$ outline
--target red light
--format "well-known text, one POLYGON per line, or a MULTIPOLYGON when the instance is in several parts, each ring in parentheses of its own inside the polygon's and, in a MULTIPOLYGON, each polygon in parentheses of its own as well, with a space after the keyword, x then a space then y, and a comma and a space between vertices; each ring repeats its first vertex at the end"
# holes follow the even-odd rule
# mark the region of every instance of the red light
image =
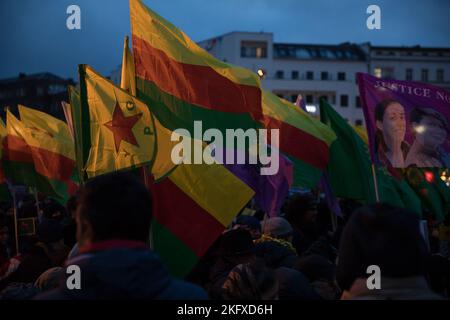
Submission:
POLYGON ((431 172, 426 171, 425 174, 425 179, 428 181, 426 182, 432 183, 434 180, 434 174, 431 172))

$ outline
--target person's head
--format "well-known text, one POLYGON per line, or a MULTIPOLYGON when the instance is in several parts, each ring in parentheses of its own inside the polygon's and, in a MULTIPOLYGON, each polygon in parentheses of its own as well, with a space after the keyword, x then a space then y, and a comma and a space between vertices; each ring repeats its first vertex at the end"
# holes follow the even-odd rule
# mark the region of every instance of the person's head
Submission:
POLYGON ((274 217, 266 220, 263 224, 263 234, 267 235, 274 238, 287 240, 287 241, 291 242, 292 240, 293 229, 290 223, 285 219, 281 217, 274 217))
POLYGON ((375 108, 375 118, 377 131, 381 133, 381 137, 384 144, 389 144, 395 142, 395 141, 400 142, 404 140, 406 129, 405 111, 403 106, 398 102, 394 100, 384 100, 377 104, 375 108))
POLYGON ((425 148, 433 151, 446 141, 448 133, 448 125, 447 121, 443 115, 431 108, 414 108, 410 114, 410 120, 413 132, 415 136, 415 141, 425 148))
POLYGON ((88 181, 82 189, 80 195, 76 218, 77 226, 77 239, 80 247, 96 242, 114 239, 125 240, 132 240, 145 242, 148 240, 152 214, 152 200, 149 192, 141 182, 134 176, 130 173, 117 172, 108 174, 100 176, 88 181))
POLYGON ((420 231, 420 221, 415 214, 404 209, 395 207, 385 204, 378 204, 360 208, 356 210, 348 222, 343 232, 340 245, 337 270, 337 280, 342 290, 349 290, 356 278, 368 278, 367 268, 372 265, 379 266, 382 277, 393 278, 420 276, 425 274, 426 263, 428 256, 427 247, 420 231))
POLYGON ((237 217, 236 222, 234 228, 237 229, 244 229, 250 232, 251 235, 254 240, 260 238, 261 234, 261 226, 260 221, 256 218, 252 216, 248 216, 242 215, 237 217))
POLYGON ((271 300, 278 299, 278 282, 274 271, 266 267, 262 261, 258 260, 251 263, 241 264, 232 269, 222 287, 222 297, 226 300, 271 300))
POLYGON ((286 205, 286 217, 293 226, 299 227, 304 226, 308 224, 315 223, 317 218, 317 202, 312 194, 296 194, 289 199, 286 205))

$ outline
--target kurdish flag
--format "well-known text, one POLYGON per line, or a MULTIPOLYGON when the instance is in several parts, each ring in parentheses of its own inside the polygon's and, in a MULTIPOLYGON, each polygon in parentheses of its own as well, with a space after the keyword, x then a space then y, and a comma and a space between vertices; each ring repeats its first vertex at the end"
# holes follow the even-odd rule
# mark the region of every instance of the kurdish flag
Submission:
POLYGON ((164 259, 173 275, 183 277, 194 267, 198 260, 231 222, 236 215, 250 200, 254 194, 253 190, 223 166, 218 164, 193 164, 189 165, 181 164, 174 169, 167 177, 157 182, 150 183, 153 199, 153 205, 154 219, 152 223, 153 243, 153 249, 164 259))
POLYGON ((336 137, 333 131, 328 127, 288 101, 281 99, 268 91, 263 91, 262 98, 262 122, 264 127, 268 129, 279 129, 280 143, 278 147, 283 154, 287 155, 294 165, 294 169, 293 186, 298 187, 298 186, 311 188, 316 186, 319 181, 323 171, 327 166, 329 158, 329 147, 336 137))
MULTIPOLYGON (((151 172, 156 180, 163 178, 169 172, 174 169, 175 165, 171 160, 170 155, 174 146, 175 146, 177 142, 171 140, 172 131, 167 128, 155 117, 153 117, 156 134, 156 153, 154 161, 152 165, 151 172)), ((136 90, 134 57, 129 48, 128 41, 128 37, 126 37, 124 43, 121 76, 121 88, 136 97, 136 90)))
POLYGON ((72 86, 68 86, 68 92, 70 104, 70 115, 73 134, 75 145, 75 153, 79 178, 82 183, 84 181, 83 170, 82 136, 81 106, 80 95, 76 88, 72 86))
POLYGON ((76 164, 74 154, 74 145, 70 135, 70 131, 65 123, 42 112, 27 108, 19 105, 19 112, 24 121, 19 121, 8 109, 7 114, 7 134, 4 142, 4 152, 3 157, 6 176, 12 183, 35 187, 41 192, 54 198, 63 204, 77 189, 77 180, 76 164))
POLYGON ((137 96, 149 105, 157 118, 164 127, 172 131, 179 128, 187 129, 193 137, 193 125, 195 120, 202 121, 204 130, 211 128, 222 130, 237 128, 245 129, 261 127, 256 121, 261 116, 261 94, 259 77, 252 71, 225 63, 215 58, 201 48, 172 24, 148 8, 139 0, 130 0, 131 27, 136 76, 137 96))
POLYGON ((135 168, 152 163, 155 155, 155 146, 156 136, 152 116, 147 106, 136 98, 116 86, 86 65, 79 66, 80 81, 81 123, 75 124, 75 128, 81 125, 82 153, 84 164, 83 168, 89 178, 114 171, 135 168))
MULTIPOLYGON (((175 142, 171 140, 172 131, 161 123, 156 115, 154 119, 156 135, 156 154, 151 171, 154 178, 146 177, 152 194, 154 216, 151 235, 153 248, 164 260, 172 274, 179 277, 185 276, 194 266, 198 260, 231 222, 236 215, 250 200, 254 194, 253 190, 239 178, 229 171, 224 166, 217 164, 208 165, 204 164, 199 165, 193 164, 189 165, 181 164, 177 166, 173 163, 170 156, 175 142)), ((133 92, 133 82, 126 79, 134 79, 134 71, 133 56, 129 51, 125 40, 122 70, 122 80, 121 87, 129 92, 133 92)), ((149 104, 149 108, 153 111, 153 104, 149 104)))
POLYGON ((316 185, 328 161, 328 148, 334 136, 331 130, 302 111, 268 92, 262 93, 259 77, 250 70, 225 63, 215 58, 198 46, 180 30, 151 10, 143 5, 140 0, 130 0, 130 9, 137 91, 138 97, 148 104, 158 121, 167 129, 172 131, 179 128, 187 129, 193 137, 193 125, 196 120, 202 121, 203 131, 211 128, 220 129, 224 134, 226 129, 238 129, 246 130, 252 128, 280 129, 280 150, 294 162, 294 186, 312 187, 316 185))

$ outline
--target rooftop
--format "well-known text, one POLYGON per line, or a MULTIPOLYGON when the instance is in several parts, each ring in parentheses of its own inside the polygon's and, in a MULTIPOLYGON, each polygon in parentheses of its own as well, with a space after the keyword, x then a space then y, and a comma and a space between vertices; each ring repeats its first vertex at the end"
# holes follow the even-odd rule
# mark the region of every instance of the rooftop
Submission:
POLYGON ((0 84, 4 84, 13 83, 20 81, 41 80, 48 80, 56 82, 62 82, 67 81, 67 80, 48 72, 43 72, 41 73, 29 74, 29 75, 22 73, 20 73, 17 77, 2 79, 0 79, 0 84))

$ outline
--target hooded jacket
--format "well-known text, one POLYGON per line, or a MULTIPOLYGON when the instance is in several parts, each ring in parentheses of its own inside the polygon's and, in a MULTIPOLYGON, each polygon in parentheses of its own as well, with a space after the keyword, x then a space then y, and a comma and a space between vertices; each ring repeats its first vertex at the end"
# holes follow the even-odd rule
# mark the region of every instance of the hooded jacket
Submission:
POLYGON ((96 244, 88 250, 80 250, 80 254, 67 261, 59 287, 55 289, 38 295, 35 299, 40 300, 82 300, 105 299, 133 299, 186 300, 207 299, 207 294, 203 289, 197 286, 171 277, 162 262, 155 253, 148 249, 144 243, 129 241, 114 241, 114 240, 96 244), (71 265, 77 265, 81 272, 81 289, 68 289, 66 284, 68 279, 73 273, 66 270, 71 265))

